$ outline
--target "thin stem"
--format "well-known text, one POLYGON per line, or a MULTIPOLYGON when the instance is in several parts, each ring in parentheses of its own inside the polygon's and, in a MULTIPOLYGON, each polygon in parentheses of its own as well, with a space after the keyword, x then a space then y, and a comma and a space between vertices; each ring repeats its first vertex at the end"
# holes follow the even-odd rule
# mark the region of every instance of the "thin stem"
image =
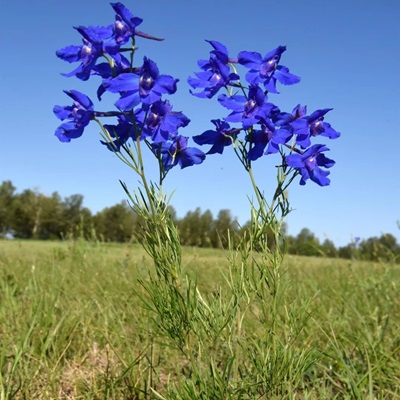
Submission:
POLYGON ((119 159, 132 169, 138 174, 140 175, 140 172, 136 165, 135 165, 129 161, 127 157, 117 149, 116 145, 114 145, 113 141, 109 133, 104 127, 100 120, 99 121, 96 117, 92 119, 96 122, 97 122, 100 127, 102 132, 100 133, 102 137, 108 144, 110 148, 119 159))
POLYGON ((139 168, 140 168, 139 175, 140 176, 148 198, 150 204, 152 216, 154 220, 156 217, 156 211, 154 206, 152 193, 149 186, 145 175, 143 159, 141 149, 141 144, 140 146, 141 141, 140 136, 137 136, 136 143, 135 148, 136 146, 136 151, 138 160, 139 168))

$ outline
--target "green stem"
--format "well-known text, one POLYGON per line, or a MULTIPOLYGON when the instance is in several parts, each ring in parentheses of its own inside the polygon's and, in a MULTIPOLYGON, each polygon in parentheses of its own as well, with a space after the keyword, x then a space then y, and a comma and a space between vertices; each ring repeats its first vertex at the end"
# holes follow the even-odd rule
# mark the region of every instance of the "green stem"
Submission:
POLYGON ((101 131, 101 136, 110 146, 113 150, 114 154, 124 163, 132 169, 138 174, 140 175, 140 172, 136 164, 134 158, 130 157, 133 162, 129 161, 127 157, 124 154, 117 150, 117 148, 113 145, 113 141, 109 133, 104 127, 100 120, 96 117, 92 119, 99 124, 101 131))
MULTIPOLYGON (((156 217, 156 212, 154 204, 153 197, 151 190, 147 182, 146 176, 145 175, 144 166, 141 148, 141 142, 140 137, 138 134, 136 141, 136 149, 139 167, 139 175, 141 179, 147 195, 148 200, 150 204, 151 212, 153 220, 155 221, 156 217)), ((159 189, 161 192, 161 187, 159 189)))

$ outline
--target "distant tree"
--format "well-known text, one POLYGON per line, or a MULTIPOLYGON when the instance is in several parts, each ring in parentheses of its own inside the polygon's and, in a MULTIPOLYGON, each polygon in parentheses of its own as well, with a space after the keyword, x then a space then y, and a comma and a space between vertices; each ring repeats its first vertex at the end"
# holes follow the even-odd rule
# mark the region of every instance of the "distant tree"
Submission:
POLYGON ((4 181, 0 186, 0 237, 4 236, 11 231, 11 227, 14 216, 14 204, 16 187, 12 183, 11 181, 4 181))
POLYGON ((212 212, 210 210, 206 210, 201 216, 199 222, 200 233, 198 242, 200 247, 211 247, 211 239, 212 231, 214 227, 214 221, 212 212))
POLYGON ((170 214, 173 221, 176 222, 178 220, 177 213, 175 209, 172 205, 168 205, 168 210, 170 214))
POLYGON ((353 258, 354 256, 355 248, 353 243, 350 243, 345 246, 339 247, 338 251, 338 255, 340 258, 349 259, 353 258))
POLYGON ((200 223, 201 217, 201 210, 198 206, 194 211, 188 211, 182 219, 178 222, 177 226, 180 233, 180 240, 183 245, 192 246, 199 246, 201 242, 200 236, 202 235, 200 223))
POLYGON ((384 234, 379 237, 374 237, 364 240, 360 244, 360 252, 362 259, 374 261, 390 261, 399 260, 400 253, 400 249, 396 239, 393 235, 389 234, 384 234))
POLYGON ((131 240, 138 223, 137 217, 129 206, 124 200, 122 202, 113 206, 104 209, 93 217, 93 224, 97 235, 105 241, 118 242, 127 242, 131 240))
POLYGON ((327 239, 326 238, 320 247, 321 255, 328 257, 336 257, 338 254, 338 252, 332 240, 327 239))
POLYGON ((27 189, 15 196, 14 203, 14 216, 12 226, 14 236, 18 238, 23 238, 27 239, 32 238, 38 238, 41 221, 41 217, 43 209, 43 204, 44 196, 39 193, 29 189, 27 189))
POLYGON ((211 245, 216 248, 220 247, 227 248, 229 243, 228 236, 228 232, 233 241, 239 239, 239 225, 236 219, 233 218, 229 209, 224 209, 219 211, 217 218, 214 223, 211 232, 210 237, 211 245))
POLYGON ((79 194, 75 194, 64 198, 62 205, 62 209, 63 231, 64 235, 74 235, 75 228, 79 225, 80 221, 80 217, 83 206, 83 196, 79 194))
POLYGON ((65 222, 63 219, 63 205, 62 200, 60 196, 56 191, 49 197, 43 196, 41 200, 41 213, 40 224, 37 235, 39 239, 43 239, 45 240, 50 239, 52 240, 57 239, 61 239, 63 236, 63 232, 65 228, 65 222))
POLYGON ((296 240, 295 236, 291 235, 287 235, 286 234, 285 239, 286 250, 288 254, 296 254, 296 240))
POLYGON ((295 239, 294 246, 294 254, 301 255, 312 256, 316 256, 321 255, 319 248, 320 246, 319 240, 315 236, 308 228, 303 228, 300 232, 295 239))
POLYGON ((390 253, 395 254, 399 253, 400 251, 400 246, 397 242, 397 240, 395 236, 389 233, 383 233, 379 239, 379 241, 385 248, 389 250, 390 253))

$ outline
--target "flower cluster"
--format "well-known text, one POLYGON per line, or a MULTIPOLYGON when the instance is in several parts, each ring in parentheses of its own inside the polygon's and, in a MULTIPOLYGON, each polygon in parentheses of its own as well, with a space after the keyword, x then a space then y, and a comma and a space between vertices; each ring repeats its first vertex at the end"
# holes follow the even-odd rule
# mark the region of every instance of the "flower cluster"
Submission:
MULTIPOLYGON (((173 167, 179 164, 181 168, 202 163, 206 156, 201 150, 188 146, 189 138, 179 135, 178 130, 188 125, 190 121, 183 113, 174 111, 170 102, 162 97, 176 93, 178 79, 160 73, 156 63, 144 56, 142 65, 133 65, 136 36, 153 40, 163 40, 137 30, 143 20, 135 16, 121 3, 110 3, 116 14, 114 23, 107 26, 75 27, 82 37, 83 44, 79 46, 68 46, 57 51, 57 56, 67 62, 80 64, 73 71, 63 75, 74 76, 84 81, 95 75, 102 80, 96 93, 99 101, 106 92, 119 95, 115 105, 118 111, 99 112, 94 110, 93 102, 84 94, 73 90, 64 92, 74 101, 72 106, 54 106, 54 114, 64 122, 55 132, 60 141, 67 142, 81 136, 86 126, 93 120, 100 124, 103 134, 103 143, 110 151, 130 153, 128 141, 145 142, 160 163, 162 178, 173 167), (116 123, 103 125, 100 121, 104 117, 113 117, 116 123), (130 57, 125 57, 123 53, 129 53, 130 57), (131 45, 123 48, 130 41, 131 45)), ((309 178, 322 187, 330 184, 328 169, 336 163, 324 155, 329 150, 324 144, 311 144, 315 137, 337 138, 341 135, 323 120, 331 108, 320 109, 308 114, 306 106, 298 105, 290 112, 283 112, 270 101, 270 94, 278 94, 277 84, 292 85, 300 82, 300 77, 291 73, 288 67, 280 64, 286 46, 279 46, 263 56, 258 52, 240 51, 236 58, 230 58, 227 47, 216 41, 207 41, 212 47, 208 60, 197 61, 201 71, 188 79, 192 95, 201 98, 211 99, 219 93, 218 102, 230 112, 224 119, 210 120, 216 127, 192 138, 199 145, 212 145, 207 154, 223 153, 225 147, 232 145, 244 166, 249 170, 252 162, 265 155, 280 153, 285 174, 301 175, 300 184, 304 185, 309 178), (245 81, 241 80, 238 69, 241 65, 246 70, 245 81)))
POLYGON ((196 78, 189 78, 188 82, 193 89, 204 88, 201 92, 191 93, 197 97, 210 98, 217 94, 223 87, 228 93, 219 95, 218 102, 231 112, 223 120, 211 120, 216 130, 208 130, 192 139, 199 145, 213 145, 207 154, 222 153, 226 146, 233 145, 246 169, 250 167, 250 163, 263 156, 279 152, 283 157, 283 167, 290 168, 293 173, 301 175, 300 184, 304 185, 309 178, 322 187, 330 184, 329 172, 321 168, 331 168, 336 163, 322 153, 329 150, 325 145, 319 144, 311 145, 311 139, 317 136, 323 136, 333 139, 340 137, 340 133, 334 130, 329 123, 324 122, 324 116, 333 109, 320 109, 307 116, 307 106, 297 105, 291 113, 283 112, 274 104, 269 101, 269 94, 279 94, 276 87, 277 82, 284 85, 292 85, 300 82, 300 77, 290 73, 288 68, 280 64, 281 55, 286 51, 286 46, 280 46, 263 56, 255 52, 241 51, 236 59, 228 58, 228 51, 224 45, 214 41, 209 41, 213 48, 209 61, 202 60, 198 63, 202 71, 195 74, 196 78), (249 70, 245 76, 246 84, 242 84, 236 68, 240 65, 249 70), (231 127, 229 123, 240 124, 236 127, 231 127))
POLYGON ((97 93, 99 101, 105 92, 116 93, 119 97, 115 104, 118 111, 109 111, 105 112, 95 111, 93 103, 85 94, 73 90, 64 92, 73 100, 73 106, 55 106, 53 112, 63 123, 55 132, 60 141, 68 142, 81 136, 86 126, 93 120, 99 123, 105 140, 101 141, 108 149, 114 152, 124 151, 130 155, 128 141, 144 141, 158 159, 163 170, 163 176, 178 163, 182 168, 201 163, 205 158, 205 154, 199 149, 188 147, 188 138, 179 135, 178 130, 188 125, 190 121, 183 113, 174 111, 170 102, 161 97, 176 93, 178 80, 168 75, 161 74, 155 62, 144 56, 142 65, 135 66, 122 54, 129 52, 131 61, 136 50, 135 41, 136 36, 153 40, 163 40, 137 30, 138 26, 142 23, 142 19, 135 16, 122 3, 110 3, 116 14, 114 23, 107 26, 85 27, 81 26, 74 28, 81 34, 83 44, 79 46, 68 46, 55 52, 59 58, 70 63, 80 63, 72 72, 63 75, 69 77, 73 76, 86 82, 92 75, 102 78, 97 93), (114 124, 103 124, 99 118, 112 117, 118 121, 114 124), (131 47, 122 47, 131 41, 131 47))

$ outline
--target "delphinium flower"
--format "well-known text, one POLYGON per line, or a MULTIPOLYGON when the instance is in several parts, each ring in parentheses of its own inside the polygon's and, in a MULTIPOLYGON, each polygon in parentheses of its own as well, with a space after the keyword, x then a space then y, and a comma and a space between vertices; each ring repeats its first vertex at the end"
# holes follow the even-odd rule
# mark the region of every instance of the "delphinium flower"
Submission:
POLYGON ((321 135, 333 139, 340 137, 340 133, 334 130, 329 123, 324 122, 324 117, 326 113, 332 110, 331 108, 317 110, 309 116, 307 116, 307 107, 305 106, 298 105, 293 109, 292 113, 278 113, 273 119, 275 124, 280 126, 282 130, 286 131, 288 139, 294 135, 296 136, 296 143, 305 149, 311 146, 311 138, 321 135))
POLYGON ((107 91, 114 93, 118 93, 122 96, 115 104, 120 110, 127 111, 132 109, 141 102, 149 105, 161 99, 162 94, 172 94, 176 92, 176 85, 179 80, 167 75, 160 75, 156 63, 144 56, 143 65, 137 73, 122 73, 114 78, 103 79, 103 85, 107 91))
POLYGON ((246 80, 252 85, 263 84, 266 90, 272 93, 279 93, 276 89, 276 80, 285 85, 291 85, 300 82, 300 77, 297 76, 290 73, 288 68, 278 64, 282 54, 286 50, 286 46, 279 46, 262 57, 260 53, 254 52, 243 51, 238 54, 238 62, 251 70, 246 75, 246 80))
POLYGON ((330 179, 326 177, 331 173, 328 171, 321 169, 321 167, 328 168, 332 167, 336 162, 326 157, 322 152, 330 150, 325 145, 317 144, 310 147, 310 148, 303 152, 287 155, 285 158, 287 165, 297 170, 301 175, 300 185, 304 185, 309 178, 320 186, 326 186, 330 184, 330 179))
POLYGON ((122 3, 118 2, 119 3, 111 3, 112 7, 116 13, 116 19, 115 23, 113 27, 113 37, 116 43, 120 44, 124 44, 128 42, 131 37, 135 35, 136 27, 140 25, 143 21, 142 19, 133 15, 122 3))
POLYGON ((143 125, 143 131, 144 135, 149 136, 154 143, 162 142, 173 138, 179 128, 187 126, 191 120, 181 112, 176 112, 172 111, 172 106, 168 100, 158 100, 149 106, 145 105, 135 113, 136 121, 143 125))
POLYGON ((276 130, 274 125, 269 119, 265 119, 260 126, 261 129, 253 129, 247 136, 246 140, 252 143, 252 146, 248 152, 248 159, 254 161, 261 157, 264 153, 265 155, 276 153, 279 151, 279 145, 285 143, 286 139, 285 135, 280 134, 279 130, 276 130), (264 151, 267 146, 267 149, 264 151))
POLYGON ((132 49, 122 49, 121 46, 136 36, 140 36, 147 39, 158 40, 164 40, 137 30, 136 27, 142 23, 142 19, 133 15, 122 3, 110 3, 117 14, 115 23, 108 26, 91 26, 87 27, 81 26, 75 28, 82 36, 83 45, 76 45, 68 46, 58 50, 55 54, 61 59, 70 63, 76 62, 80 62, 80 65, 72 71, 63 75, 68 77, 75 76, 79 79, 87 81, 92 73, 96 73, 95 68, 98 58, 104 56, 110 64, 114 61, 118 62, 120 58, 119 53, 123 51, 129 51, 132 49))
POLYGON ((57 51, 56 54, 59 58, 70 63, 75 62, 80 62, 80 65, 75 69, 69 73, 62 75, 69 77, 74 76, 84 81, 89 79, 91 72, 99 57, 108 52, 112 54, 117 53, 119 47, 113 44, 106 46, 103 40, 112 37, 112 31, 111 27, 85 27, 81 26, 75 28, 83 37, 83 45, 79 46, 74 45, 63 48, 57 51))
POLYGON ((242 123, 243 128, 247 129, 261 120, 269 118, 270 115, 275 112, 276 106, 271 103, 268 103, 268 98, 259 86, 250 86, 247 96, 239 95, 228 96, 224 94, 219 96, 218 100, 222 106, 234 111, 224 119, 229 122, 238 122, 242 123))
POLYGON ((130 139, 136 140, 140 132, 140 127, 134 126, 132 122, 128 118, 128 117, 122 114, 123 115, 118 116, 118 121, 117 125, 104 124, 104 128, 108 133, 109 136, 108 141, 101 141, 102 144, 107 146, 110 151, 116 152, 120 151, 121 147, 130 139))
POLYGON ((204 89, 200 92, 195 93, 191 91, 194 96, 202 98, 211 98, 223 87, 227 86, 240 77, 235 73, 230 71, 229 63, 233 63, 238 61, 229 58, 227 48, 219 42, 213 41, 206 41, 211 44, 214 50, 210 52, 210 56, 209 60, 199 60, 198 65, 203 71, 195 73, 196 78, 189 77, 188 82, 190 86, 195 89, 201 88, 204 89))
POLYGON ((225 147, 231 145, 234 141, 241 129, 233 129, 227 122, 219 120, 210 120, 215 125, 216 129, 214 130, 208 130, 199 135, 193 137, 194 142, 200 145, 208 144, 213 145, 207 153, 208 154, 213 154, 217 153, 222 154, 225 147))
MULTIPOLYGON (((287 156, 287 161, 283 158, 282 168, 292 167, 292 172, 301 174, 301 185, 309 178, 321 186, 328 185, 330 181, 327 177, 329 172, 320 168, 329 168, 334 165, 334 161, 327 158, 321 153, 328 150, 324 145, 318 144, 311 147, 311 138, 321 135, 333 139, 339 137, 340 133, 334 130, 331 125, 323 121, 325 114, 332 109, 318 110, 307 117, 307 106, 297 105, 291 113, 281 112, 278 107, 268 101, 268 92, 279 93, 276 88, 276 82, 286 85, 292 85, 300 82, 300 77, 290 73, 288 68, 280 64, 281 56, 286 50, 286 46, 279 46, 262 57, 260 53, 245 51, 239 53, 237 60, 232 60, 231 63, 236 62, 249 69, 246 76, 249 87, 242 85, 239 76, 235 77, 236 81, 218 85, 212 85, 206 80, 211 78, 212 65, 203 60, 198 61, 200 66, 205 66, 209 74, 199 76, 197 80, 188 80, 191 84, 195 83, 198 87, 215 88, 215 92, 204 91, 197 95, 201 97, 212 97, 223 85, 227 88, 228 94, 223 94, 218 97, 219 104, 232 111, 224 120, 228 122, 241 124, 241 129, 229 128, 230 132, 237 132, 231 137, 227 136, 228 128, 224 128, 220 120, 216 126, 215 120, 211 120, 217 129, 207 131, 193 138, 197 144, 212 144, 211 150, 206 154, 221 153, 226 145, 237 142, 234 147, 235 152, 246 169, 250 171, 252 162, 266 155, 278 153, 285 158, 285 148, 294 153, 287 156), (229 86, 238 88, 242 93, 233 93, 229 86), (238 136, 241 131, 245 132, 244 139, 238 136)), ((223 53, 227 55, 227 51, 225 47, 223 53)), ((292 180, 288 179, 289 185, 292 180)))
POLYGON ((133 15, 130 10, 125 7, 122 3, 118 2, 119 3, 110 3, 112 7, 116 13, 116 20, 113 29, 114 34, 113 37, 117 44, 124 44, 131 38, 135 36, 139 36, 144 38, 158 41, 162 41, 163 39, 156 37, 140 31, 136 29, 143 21, 142 19, 133 15))
POLYGON ((330 108, 325 109, 317 110, 309 116, 305 116, 301 118, 296 119, 289 124, 293 130, 293 134, 297 135, 296 139, 296 143, 302 147, 303 149, 308 148, 311 144, 310 138, 313 137, 319 136, 319 135, 327 137, 330 139, 335 139, 339 137, 340 133, 333 129, 329 123, 324 122, 324 115, 333 109, 330 108))
POLYGON ((162 161, 164 170, 168 171, 175 166, 179 164, 182 169, 192 165, 199 164, 203 162, 205 158, 205 154, 199 149, 191 147, 187 147, 189 137, 176 136, 173 141, 158 143, 153 144, 154 151, 162 157, 162 161))
MULTIPOLYGON (((97 75, 104 79, 113 77, 125 72, 131 72, 132 70, 129 60, 121 54, 119 53, 113 56, 113 63, 112 68, 109 62, 100 63, 95 65, 92 69, 92 74, 97 75)), ((102 96, 106 91, 106 90, 102 82, 97 91, 97 96, 100 101, 102 96)))
POLYGON ((89 123, 95 115, 93 107, 93 103, 87 95, 75 90, 68 91, 64 91, 69 97, 73 99, 73 106, 55 106, 53 109, 54 114, 62 121, 69 120, 58 127, 55 134, 61 142, 70 142, 72 139, 80 137, 83 133, 84 129, 89 123))
POLYGON ((289 126, 292 131, 290 124, 294 121, 298 119, 300 119, 306 116, 307 112, 307 106, 301 106, 299 103, 292 111, 291 113, 284 112, 280 112, 274 115, 272 119, 277 126, 282 126, 280 127, 284 128, 289 126))

